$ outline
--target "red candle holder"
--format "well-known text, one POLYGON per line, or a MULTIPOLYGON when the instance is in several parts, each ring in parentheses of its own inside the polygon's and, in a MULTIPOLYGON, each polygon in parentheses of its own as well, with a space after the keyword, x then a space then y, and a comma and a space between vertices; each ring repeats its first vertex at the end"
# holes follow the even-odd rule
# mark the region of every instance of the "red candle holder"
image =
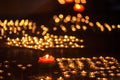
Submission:
POLYGON ((38 62, 41 63, 45 64, 50 63, 54 63, 55 62, 55 58, 52 56, 48 54, 44 55, 46 56, 40 57, 39 58, 38 62))
POLYGON ((38 62, 40 66, 41 67, 45 67, 43 68, 50 67, 51 67, 55 65, 55 58, 51 55, 47 54, 45 55, 41 57, 40 56, 38 62))

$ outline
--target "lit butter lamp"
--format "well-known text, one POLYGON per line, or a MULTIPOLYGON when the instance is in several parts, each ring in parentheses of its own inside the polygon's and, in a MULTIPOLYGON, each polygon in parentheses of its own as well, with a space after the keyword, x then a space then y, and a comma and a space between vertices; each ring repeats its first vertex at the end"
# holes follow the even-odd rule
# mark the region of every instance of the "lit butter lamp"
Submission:
POLYGON ((55 65, 55 58, 51 55, 47 54, 41 57, 39 57, 38 64, 39 62, 41 66, 46 67, 50 67, 54 65, 55 65))

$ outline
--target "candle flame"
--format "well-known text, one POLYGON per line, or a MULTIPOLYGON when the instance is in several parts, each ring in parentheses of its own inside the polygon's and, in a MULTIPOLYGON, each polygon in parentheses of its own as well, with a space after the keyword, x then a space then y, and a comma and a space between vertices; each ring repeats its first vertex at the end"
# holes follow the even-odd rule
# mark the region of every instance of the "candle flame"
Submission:
POLYGON ((47 60, 49 58, 49 54, 47 54, 45 56, 47 60))

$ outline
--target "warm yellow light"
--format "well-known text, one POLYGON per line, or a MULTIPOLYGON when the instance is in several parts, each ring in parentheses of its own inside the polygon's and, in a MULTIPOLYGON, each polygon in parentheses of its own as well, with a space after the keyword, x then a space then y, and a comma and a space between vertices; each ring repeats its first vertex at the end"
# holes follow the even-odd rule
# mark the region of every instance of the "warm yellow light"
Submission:
POLYGON ((24 20, 22 19, 19 24, 19 26, 23 26, 24 22, 24 20))
POLYGON ((6 20, 4 20, 3 24, 6 25, 8 21, 6 20))
POLYGON ((79 12, 77 15, 77 17, 82 18, 82 16, 79 12))
POLYGON ((2 27, 1 32, 2 37, 4 34, 4 29, 2 27))
POLYGON ((64 18, 63 14, 59 14, 59 18, 62 19, 64 18))
POLYGON ((85 23, 88 24, 89 22, 89 20, 85 20, 85 23))
POLYGON ((71 16, 69 14, 68 17, 67 15, 65 19, 67 23, 68 22, 71 20, 71 16))
POLYGON ((87 30, 87 27, 86 26, 82 26, 83 30, 87 30))
POLYGON ((79 4, 75 4, 75 5, 78 10, 81 6, 79 4))
POLYGON ((14 26, 14 24, 13 20, 10 20, 9 23, 10 25, 14 26))
POLYGON ((117 27, 114 25, 112 25, 112 28, 115 29, 117 27))
POLYGON ((117 25, 117 28, 120 28, 120 25, 117 25))
POLYGON ((59 0, 57 1, 61 4, 65 4, 65 0, 59 0))
POLYGON ((71 21, 74 22, 78 19, 74 16, 73 16, 71 21))
POLYGON ((76 31, 76 29, 74 25, 71 25, 71 29, 72 31, 76 31))
POLYGON ((75 3, 80 3, 82 1, 78 0, 75 0, 75 3))
POLYGON ((85 22, 85 19, 83 18, 81 18, 81 22, 85 22))
POLYGON ((55 20, 55 23, 59 23, 60 21, 59 17, 58 19, 57 17, 55 20))
POLYGON ((80 25, 76 24, 76 28, 79 29, 81 28, 80 25))
POLYGON ((86 0, 81 0, 81 3, 86 3, 86 0))
POLYGON ((104 24, 105 26, 108 30, 108 31, 112 31, 112 30, 109 24, 106 23, 104 24))
POLYGON ((89 25, 92 27, 95 25, 91 22, 89 22, 89 25))
POLYGON ((19 20, 16 20, 15 22, 15 26, 18 27, 19 25, 19 20))
POLYGON ((103 26, 100 22, 96 22, 97 27, 99 27, 101 31, 104 31, 104 27, 103 26))
POLYGON ((89 20, 89 16, 85 16, 85 19, 89 20))
POLYGON ((25 19, 24 26, 27 26, 29 22, 28 18, 26 21, 25 19))
POLYGON ((60 24, 60 29, 61 27, 62 31, 67 32, 67 30, 65 26, 61 25, 60 24))

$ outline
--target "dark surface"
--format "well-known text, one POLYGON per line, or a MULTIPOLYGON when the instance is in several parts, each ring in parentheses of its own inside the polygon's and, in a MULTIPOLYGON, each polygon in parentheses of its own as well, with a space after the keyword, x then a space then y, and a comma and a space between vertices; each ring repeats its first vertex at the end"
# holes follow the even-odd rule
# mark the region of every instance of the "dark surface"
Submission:
MULTIPOLYGON (((120 39, 119 34, 120 36, 120 31, 118 30, 114 30, 111 32, 105 31, 104 33, 98 32, 93 32, 88 30, 87 32, 81 34, 78 32, 73 33, 69 32, 66 34, 71 34, 77 36, 78 38, 82 36, 85 40, 85 48, 81 49, 47 49, 44 53, 44 51, 29 49, 24 48, 6 47, 2 44, 3 42, 4 41, 0 41, 1 42, 0 47, 0 62, 3 64, 4 61, 7 60, 9 61, 11 67, 8 69, 7 69, 3 67, 1 68, 6 70, 4 71, 8 71, 2 75, 6 75, 5 80, 23 80, 34 78, 34 74, 36 76, 41 76, 51 74, 49 75, 53 75, 56 77, 60 76, 62 74, 57 74, 56 76, 56 71, 57 73, 59 72, 59 68, 57 67, 56 66, 51 69, 39 69, 37 61, 39 56, 42 56, 46 52, 50 52, 53 56, 58 57, 72 57, 70 58, 76 57, 80 57, 107 56, 112 56, 119 60, 120 62, 120 39), (32 64, 33 66, 29 68, 28 68, 24 71, 17 67, 17 64, 21 64, 25 66, 28 64, 32 64), (9 71, 13 74, 11 77, 7 77, 7 74, 9 71), (42 73, 43 75, 40 74, 42 73), (43 73, 44 71, 44 75, 43 73)), ((37 25, 45 24, 46 25, 50 27, 50 28, 53 27, 52 18, 53 15, 62 13, 66 15, 70 14, 75 15, 76 15, 76 12, 73 12, 72 7, 73 4, 69 5, 61 5, 56 2, 56 0, 36 0, 33 5, 32 3, 34 2, 30 1, 18 0, 19 1, 11 0, 13 1, 2 0, 0 3, 0 10, 1 10, 0 14, 0 18, 1 20, 8 19, 8 20, 13 19, 13 20, 20 19, 29 19, 37 23, 37 25)), ((118 0, 105 0, 107 1, 101 0, 88 0, 88 3, 86 4, 86 8, 85 12, 81 13, 83 14, 83 16, 89 15, 91 19, 93 22, 100 21, 101 23, 105 23, 106 22, 110 24, 116 24, 116 25, 120 23, 120 11, 119 7, 117 7, 120 3, 118 0)), ((64 35, 64 33, 60 31, 58 31, 57 34, 60 34, 64 35)), ((51 32, 51 33, 56 34, 55 32, 51 32)), ((75 80, 77 79, 72 79, 75 80)))
MULTIPOLYGON (((18 52, 15 54, 11 51, 5 58, 0 60, 0 70, 3 70, 4 71, 0 76, 2 76, 5 78, 2 80, 27 80, 25 79, 30 80, 38 80, 42 78, 44 79, 48 76, 52 77, 52 80, 57 80, 58 77, 63 76, 61 69, 59 68, 57 64, 60 62, 58 61, 57 60, 56 64, 50 67, 50 66, 40 64, 39 62, 38 64, 38 56, 42 56, 43 53, 41 52, 35 51, 33 52, 35 53, 31 52, 27 51, 27 50, 28 49, 23 49, 23 51, 21 50, 19 50, 23 52, 19 53, 18 52), (29 64, 33 66, 28 66, 29 64), (5 66, 7 65, 8 67, 5 66), (17 66, 20 65, 22 66, 17 66), (7 75, 10 74, 12 75, 7 75), (26 54, 26 50, 27 52, 26 54), (24 68, 25 66, 25 70, 24 68), (46 67, 43 67, 44 66, 46 67)), ((77 80, 81 79, 86 80, 90 79, 92 80, 96 80, 97 77, 103 77, 101 76, 103 75, 99 74, 94 78, 92 79, 88 77, 88 74, 87 75, 86 77, 81 76, 80 74, 81 70, 77 70, 78 74, 77 75, 73 74, 70 73, 71 77, 67 79, 67 78, 64 80, 77 80)), ((97 71, 95 70, 93 70, 89 68, 90 64, 89 66, 88 62, 83 60, 82 62, 83 62, 85 66, 84 65, 84 70, 88 72, 89 74, 89 72, 93 71, 97 71)), ((114 80, 119 80, 120 78, 120 77, 115 77, 117 76, 113 77, 109 76, 109 75, 108 70, 105 70, 105 73, 108 74, 108 76, 106 76, 106 78, 114 80)), ((72 71, 72 69, 71 68, 67 68, 68 67, 68 63, 66 59, 64 62, 63 60, 64 65, 66 68, 66 70, 64 71, 72 71)), ((114 63, 116 64, 112 64, 117 67, 116 69, 113 70, 115 74, 119 72, 116 72, 117 69, 119 70, 119 64, 118 64, 114 63)), ((84 57, 87 58, 91 58, 92 60, 92 57, 88 56, 90 57, 84 57)), ((82 58, 83 56, 81 57, 77 56, 77 58, 82 58)), ((93 60, 93 62, 95 62, 98 60, 93 60)), ((103 66, 104 64, 102 63, 102 67, 106 67, 104 66, 103 66)), ((96 70, 99 72, 100 71, 102 70, 96 70)), ((76 67, 75 71, 77 69, 76 67)), ((15 51, 18 49, 14 50, 15 51)), ((59 54, 61 53, 56 53, 59 54)), ((99 55, 98 58, 100 57, 99 55)), ((63 57, 65 57, 64 55, 63 57)), ((61 59, 60 57, 59 59, 61 59)), ((98 61, 100 61, 99 59, 98 61)), ((110 66, 112 66, 111 64, 110 66)), ((76 66, 77 68, 77 65, 76 66)))

